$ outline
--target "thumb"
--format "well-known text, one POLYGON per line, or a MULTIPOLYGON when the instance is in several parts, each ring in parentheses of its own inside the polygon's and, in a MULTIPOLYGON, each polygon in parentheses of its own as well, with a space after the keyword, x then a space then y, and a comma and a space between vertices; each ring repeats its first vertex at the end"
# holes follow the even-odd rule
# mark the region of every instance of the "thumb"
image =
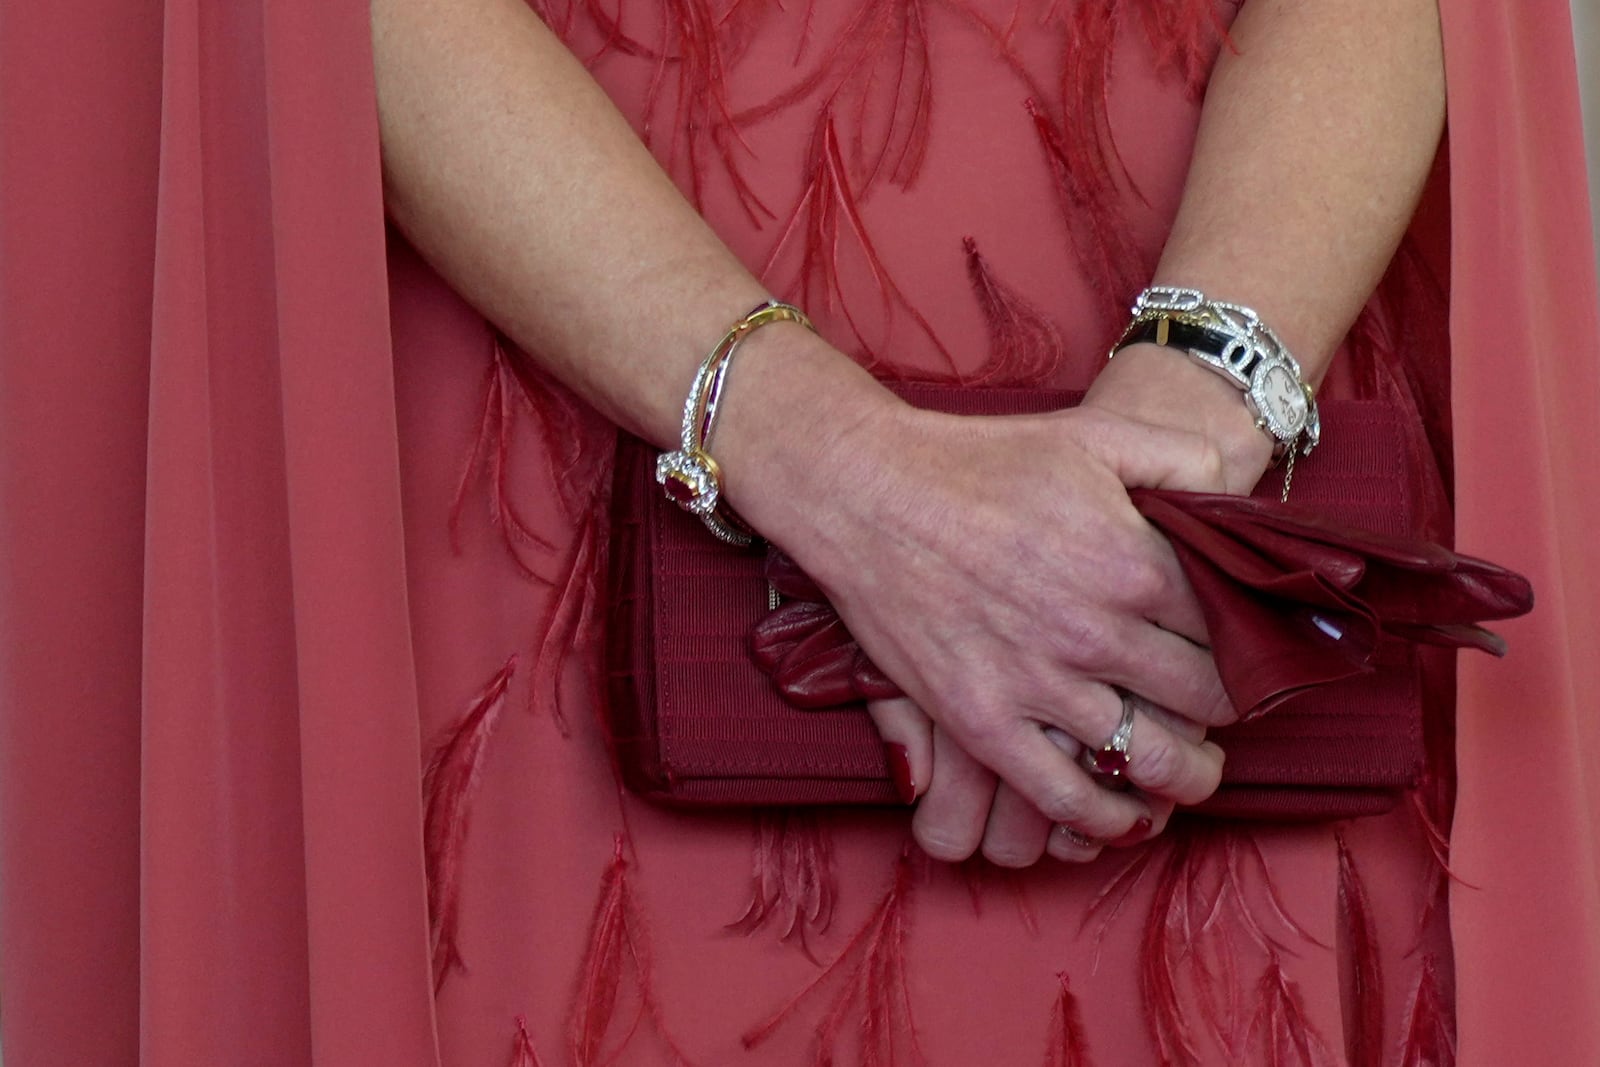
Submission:
POLYGON ((1095 407, 1083 406, 1071 412, 1072 432, 1078 444, 1092 457, 1108 468, 1128 488, 1148 488, 1219 493, 1226 483, 1222 453, 1206 435, 1141 421, 1095 407))
POLYGON ((933 722, 911 699, 900 697, 868 702, 868 709, 885 745, 885 755, 891 776, 902 801, 909 805, 925 792, 932 777, 933 763, 933 722))

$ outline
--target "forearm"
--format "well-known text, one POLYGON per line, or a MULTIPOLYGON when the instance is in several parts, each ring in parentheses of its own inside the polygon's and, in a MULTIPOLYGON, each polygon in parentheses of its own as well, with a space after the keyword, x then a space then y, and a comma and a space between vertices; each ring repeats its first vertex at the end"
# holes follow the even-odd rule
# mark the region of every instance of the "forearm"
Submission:
MULTIPOLYGON (((1413 213, 1436 152, 1444 117, 1444 80, 1439 25, 1433 0, 1246 0, 1231 31, 1236 53, 1225 47, 1210 85, 1180 210, 1153 281, 1201 289, 1211 297, 1253 306, 1288 345, 1312 382, 1320 381, 1339 343, 1381 277, 1413 213)), ((1173 367, 1171 354, 1140 348, 1128 362, 1136 372, 1177 379, 1169 397, 1180 407, 1201 397, 1199 417, 1226 452, 1236 457, 1263 436, 1251 427, 1235 388, 1200 367, 1173 367)), ((1263 462, 1267 450, 1258 446, 1251 453, 1263 462)))
MULTIPOLYGON (((1038 727, 1045 720, 1078 739, 1103 737, 1122 712, 1111 684, 1128 685, 1196 723, 1232 717, 1210 659, 1191 643, 1204 626, 1167 544, 1137 517, 1123 484, 1193 483, 1191 435, 1154 432, 1087 410, 1029 419, 962 419, 907 409, 844 355, 794 325, 774 325, 754 333, 732 374, 714 444, 731 504, 822 584, 863 646, 941 725, 1050 818, 1107 838, 1125 834, 1145 807, 1135 796, 1098 789, 1038 727)), ((673 441, 694 367, 726 327, 766 295, 677 192, 586 73, 518 0, 373 0, 375 54, 388 201, 394 220, 454 287, 555 374, 620 424, 662 445, 673 441)), ((1128 778, 1155 796, 1194 802, 1214 788, 1221 762, 1182 731, 1153 727, 1128 778)))
MULTIPOLYGON (((374 42, 387 199, 395 223, 454 287, 549 369, 619 424, 664 446, 676 439, 684 396, 704 352, 727 327, 767 295, 687 203, 586 71, 520 0, 372 0, 374 42)), ((760 375, 777 410, 795 410, 785 397, 859 392, 872 386, 856 368, 796 327, 780 324, 754 334, 748 350, 781 356, 783 375, 742 366, 739 378, 760 375)), ((739 414, 728 412, 718 442, 736 449, 746 428, 739 414)), ((731 479, 751 475, 747 464, 725 464, 731 479)))
POLYGON ((1224 51, 1211 83, 1181 209, 1157 271, 1157 281, 1192 285, 1219 296, 1252 303, 1285 339, 1314 378, 1322 371, 1386 267, 1414 211, 1436 151, 1444 119, 1444 79, 1439 24, 1433 0, 1246 0, 1231 33, 1239 53, 1224 51))

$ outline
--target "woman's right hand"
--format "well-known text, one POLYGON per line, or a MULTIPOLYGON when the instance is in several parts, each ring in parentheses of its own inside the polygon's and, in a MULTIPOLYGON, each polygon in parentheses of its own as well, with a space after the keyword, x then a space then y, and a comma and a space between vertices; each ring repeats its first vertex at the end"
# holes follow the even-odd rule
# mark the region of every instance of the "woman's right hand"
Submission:
MULTIPOLYGON (((1086 862, 1097 857, 1104 848, 1137 844, 1161 834, 1176 805, 1170 800, 1142 794, 1149 822, 1139 821, 1126 836, 1108 840, 1091 839, 1066 825, 1053 824, 1014 790, 954 743, 908 698, 871 701, 869 711, 884 743, 899 787, 917 804, 912 824, 913 835, 925 851, 942 859, 961 860, 979 851, 996 866, 1019 868, 1033 865, 1046 855, 1066 862, 1086 862)), ((1204 738, 1205 728, 1147 705, 1139 713, 1157 716, 1173 732, 1197 745, 1204 738)), ((1046 733, 1071 759, 1079 758, 1083 746, 1055 729, 1046 733)))
MULTIPOLYGON (((1222 753, 1191 730, 1235 719, 1209 654, 1200 610, 1167 543, 1135 512, 1124 486, 1199 487, 1215 483, 1220 459, 1204 439, 1087 408, 1019 418, 956 417, 912 409, 878 387, 824 364, 777 366, 776 352, 744 354, 718 433, 731 500, 744 516, 800 563, 827 593, 862 648, 936 724, 939 743, 970 755, 1045 819, 1095 839, 1120 839, 1158 815, 1147 802, 1195 803, 1210 795, 1220 780, 1222 753), (1166 716, 1136 715, 1126 776, 1136 792, 1109 790, 1096 783, 1049 728, 1080 745, 1098 749, 1110 738, 1120 718, 1123 689, 1188 723, 1175 730, 1166 716), (812 374, 819 411, 755 411, 763 377, 782 373, 786 387, 812 374)), ((919 817, 918 840, 938 858, 959 859, 975 850, 972 812, 956 807, 944 821, 919 817)))

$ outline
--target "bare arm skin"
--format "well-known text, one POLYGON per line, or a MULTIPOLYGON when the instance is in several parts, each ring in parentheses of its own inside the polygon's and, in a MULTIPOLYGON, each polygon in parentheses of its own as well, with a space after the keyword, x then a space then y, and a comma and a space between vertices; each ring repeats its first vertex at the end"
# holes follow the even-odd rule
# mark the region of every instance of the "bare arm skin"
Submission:
MULTIPOLYGON (((1246 0, 1230 32, 1235 49, 1224 48, 1209 88, 1181 206, 1152 283, 1199 288, 1211 297, 1253 306, 1286 342, 1313 384, 1321 380, 1338 346, 1385 270, 1413 214, 1436 153, 1444 122, 1445 94, 1441 33, 1433 0, 1246 0)), ((1271 442, 1254 426, 1237 388, 1182 355, 1145 344, 1125 350, 1099 376, 1085 401, 1151 424, 1200 430, 1224 457, 1219 491, 1248 493, 1269 465, 1271 442)), ((917 816, 964 829, 963 843, 982 833, 985 853, 1000 862, 1027 863, 1038 856, 1040 817, 1002 785, 985 827, 977 827, 966 798, 938 798, 917 816)), ((915 712, 901 707, 887 717, 891 734, 920 740, 915 712)), ((1063 858, 1081 858, 1090 852, 1056 835, 1048 847, 1063 858)), ((1156 831, 1168 810, 1156 803, 1156 831)))
MULTIPOLYGON (((864 646, 938 725, 938 741, 908 703, 879 723, 903 732, 926 795, 915 823, 919 840, 937 857, 959 859, 980 845, 1002 863, 1037 859, 1050 823, 1069 823, 1095 837, 1115 838, 1215 789, 1221 753, 1198 742, 1200 727, 1230 720, 1196 607, 1166 544, 1131 511, 1123 485, 1235 488, 1259 476, 1268 449, 1231 386, 1158 350, 1125 352, 1078 411, 1027 420, 956 419, 909 410, 823 340, 782 324, 755 334, 726 396, 717 444, 729 496, 744 516, 789 551, 826 587, 864 646), (1118 795, 1094 786, 1039 727, 1098 742, 1118 719, 1116 684, 1172 711, 1139 719, 1130 774, 1143 793, 1118 795), (1030 583, 1014 583, 1017 544, 1028 546, 1030 583)), ((373 0, 372 12, 387 191, 394 220, 450 282, 520 344, 622 426, 664 445, 674 441, 684 392, 708 344, 766 293, 697 217, 574 58, 518 0, 373 0)), ((1256 305, 1308 366, 1320 367, 1391 254, 1433 152, 1442 95, 1436 24, 1427 0, 1250 0, 1234 31, 1242 54, 1226 59, 1214 85, 1181 215, 1158 277, 1256 305), (1252 181, 1236 181, 1245 157, 1252 181)))
MULTIPOLYGON (((1445 112, 1442 42, 1435 0, 1247 0, 1230 32, 1237 52, 1224 48, 1210 86, 1180 209, 1153 283, 1188 286, 1256 309, 1284 340, 1314 384, 1322 379, 1335 350, 1380 279, 1411 219, 1436 153, 1445 112)), ((1197 365, 1177 371, 1171 353, 1143 345, 1118 357, 1096 385, 1096 398, 1109 401, 1112 384, 1118 388, 1116 409, 1170 425, 1194 389, 1206 395, 1202 429, 1225 453, 1228 491, 1247 492, 1271 457, 1264 435, 1253 428, 1235 387, 1197 365), (1146 386, 1154 373, 1170 379, 1171 389, 1153 393, 1146 386)))

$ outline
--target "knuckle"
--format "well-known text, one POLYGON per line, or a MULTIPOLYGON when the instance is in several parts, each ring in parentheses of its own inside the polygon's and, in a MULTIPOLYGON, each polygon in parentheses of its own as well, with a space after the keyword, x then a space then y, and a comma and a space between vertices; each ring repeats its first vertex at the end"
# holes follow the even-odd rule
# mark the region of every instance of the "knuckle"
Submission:
POLYGON ((1092 798, 1089 791, 1095 787, 1086 783, 1058 783, 1050 793, 1038 801, 1039 810, 1053 823, 1081 826, 1085 824, 1092 813, 1092 798))
POLYGON ((959 727, 965 747, 974 754, 990 754, 1003 751, 1014 734, 1015 722, 999 709, 968 705, 968 710, 958 716, 959 727))
POLYGON ((1171 582, 1167 571, 1151 556, 1132 557, 1126 562, 1120 583, 1123 594, 1129 602, 1139 607, 1149 607, 1165 603, 1171 592, 1171 582))
POLYGON ((1238 721, 1240 717, 1239 711, 1234 706, 1219 680, 1213 683, 1208 699, 1203 705, 1206 709, 1202 720, 1207 726, 1220 727, 1230 725, 1238 721))
POLYGON ((1181 724, 1202 728, 1227 726, 1238 720, 1238 715, 1214 668, 1197 660, 1171 676, 1173 699, 1169 705, 1145 705, 1152 713, 1165 713, 1161 724, 1185 736, 1190 736, 1181 724))
POLYGON ((1034 864, 1040 856, 1040 849, 1030 848, 1017 842, 992 842, 986 841, 983 847, 983 856, 997 866, 1016 869, 1025 868, 1034 864))
POLYGON ((951 863, 963 862, 972 856, 977 849, 978 841, 947 827, 917 825, 914 829, 914 837, 919 847, 933 859, 951 863))
POLYGON ((1187 766, 1182 752, 1176 743, 1167 737, 1157 737, 1147 741, 1143 751, 1139 753, 1133 773, 1135 779, 1143 789, 1167 796, 1183 782, 1187 766))
POLYGON ((1057 641, 1071 663, 1081 668, 1097 668, 1108 662, 1115 649, 1115 643, 1103 621, 1084 611, 1072 611, 1053 621, 1052 628, 1057 636, 1057 641))
POLYGON ((1223 486, 1226 469, 1222 450, 1210 438, 1203 438, 1196 464, 1197 475, 1201 480, 1201 485, 1215 490, 1223 486))

